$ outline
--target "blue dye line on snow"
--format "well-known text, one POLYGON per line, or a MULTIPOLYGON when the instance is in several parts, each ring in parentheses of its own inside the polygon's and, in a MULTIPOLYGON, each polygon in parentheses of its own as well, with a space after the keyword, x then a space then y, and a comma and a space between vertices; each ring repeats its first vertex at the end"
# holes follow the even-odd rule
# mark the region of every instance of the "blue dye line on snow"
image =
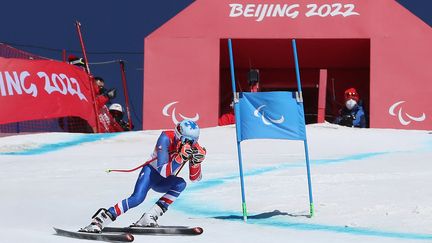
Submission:
POLYGON ((104 139, 108 139, 116 136, 120 133, 104 133, 102 134, 89 134, 81 135, 68 141, 63 141, 55 143, 48 144, 44 144, 39 147, 27 149, 19 151, 7 152, 0 152, 0 155, 34 155, 46 153, 55 151, 69 147, 74 146, 81 145, 79 144, 85 143, 92 142, 104 139))
MULTIPOLYGON (((361 160, 373 157, 388 154, 392 152, 375 152, 373 153, 367 153, 351 155, 346 157, 333 159, 329 159, 311 160, 311 165, 323 165, 336 163, 340 163, 355 160, 361 160)), ((279 170, 290 168, 296 168, 305 166, 305 162, 296 162, 294 163, 287 163, 276 165, 264 167, 256 169, 250 170, 244 173, 244 176, 248 177, 251 176, 255 176, 264 174, 279 170)), ((190 185, 188 190, 202 190, 218 186, 230 181, 239 179, 239 174, 234 174, 236 175, 232 175, 219 178, 204 180, 199 183, 190 185)))
MULTIPOLYGON (((417 240, 432 240, 432 234, 410 233, 386 231, 381 230, 355 227, 351 227, 331 225, 297 222, 292 221, 292 217, 306 217, 306 215, 293 215, 275 210, 274 212, 265 213, 257 215, 249 215, 247 224, 253 224, 274 227, 308 231, 321 231, 344 234, 390 238, 417 240)), ((191 203, 188 201, 187 197, 183 196, 176 201, 176 209, 184 212, 189 215, 192 214, 197 216, 225 220, 243 222, 243 216, 238 214, 238 212, 226 211, 222 211, 215 208, 216 207, 211 208, 207 206, 205 207, 200 207, 196 204, 192 211, 190 207, 191 203)))
MULTIPOLYGON (((385 231, 373 229, 350 227, 318 224, 295 222, 286 219, 274 218, 271 214, 266 219, 257 215, 249 217, 248 223, 268 226, 301 230, 325 231, 329 232, 356 235, 403 239, 418 240, 432 240, 432 234, 422 234, 398 232, 385 231)), ((207 205, 204 207, 196 207, 190 211, 190 204, 187 200, 191 197, 186 197, 179 198, 176 204, 176 209, 195 215, 225 220, 236 221, 242 221, 244 216, 236 216, 237 212, 223 211, 219 210, 215 207, 211 208, 207 205), (221 215, 231 215, 229 216, 219 216, 221 215)), ((389 154, 392 152, 375 152, 373 153, 368 153, 352 155, 342 158, 330 159, 312 160, 311 165, 322 165, 345 162, 355 160, 361 160, 382 155, 389 154)), ((185 193, 202 190, 223 185, 223 184, 233 180, 238 180, 238 174, 234 175, 211 179, 202 181, 198 184, 192 184, 185 193)), ((304 162, 297 162, 295 163, 287 163, 279 165, 266 167, 248 171, 244 176, 254 176, 263 174, 282 169, 305 166, 304 162)), ((302 215, 292 215, 285 213, 281 213, 278 215, 287 215, 297 217, 302 215)))
MULTIPOLYGON (((417 240, 432 240, 432 234, 396 232, 364 228, 340 226, 298 222, 290 220, 293 217, 299 217, 301 216, 306 217, 306 215, 291 215, 287 213, 280 213, 276 214, 268 213, 257 215, 248 215, 248 224, 252 224, 273 227, 307 231, 321 231, 342 234, 346 234, 362 236, 367 236, 402 239, 417 240), (286 219, 280 218, 284 215, 288 215, 286 219), (273 216, 277 216, 277 218, 272 218, 273 216)), ((237 214, 239 212, 223 211, 208 207, 209 206, 201 207, 195 203, 195 207, 191 210, 191 202, 184 196, 176 201, 176 210, 182 211, 190 215, 195 215, 201 217, 211 218, 223 220, 243 222, 243 216, 237 214)))
POLYGON ((356 154, 348 156, 343 158, 333 159, 327 159, 313 160, 312 159, 310 163, 313 165, 319 165, 324 164, 337 163, 346 162, 352 160, 361 160, 369 158, 378 156, 393 153, 391 152, 371 152, 373 153, 368 153, 356 154))

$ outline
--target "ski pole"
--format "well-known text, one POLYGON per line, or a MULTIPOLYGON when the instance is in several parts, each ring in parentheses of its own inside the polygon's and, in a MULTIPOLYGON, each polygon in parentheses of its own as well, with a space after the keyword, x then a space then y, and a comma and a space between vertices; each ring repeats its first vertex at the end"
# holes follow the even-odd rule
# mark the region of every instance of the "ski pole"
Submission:
POLYGON ((141 168, 147 165, 157 159, 157 157, 153 158, 145 162, 139 166, 131 169, 110 169, 106 170, 107 173, 114 172, 132 172, 141 168))
MULTIPOLYGON (((145 162, 139 166, 131 169, 107 169, 106 171, 107 173, 114 172, 132 172, 141 168, 149 164, 157 159, 157 156, 145 162)), ((169 153, 171 154, 175 151, 171 151, 169 153)))
POLYGON ((175 175, 176 177, 178 175, 186 163, 185 161, 184 163, 182 163, 181 167, 180 167, 175 175))

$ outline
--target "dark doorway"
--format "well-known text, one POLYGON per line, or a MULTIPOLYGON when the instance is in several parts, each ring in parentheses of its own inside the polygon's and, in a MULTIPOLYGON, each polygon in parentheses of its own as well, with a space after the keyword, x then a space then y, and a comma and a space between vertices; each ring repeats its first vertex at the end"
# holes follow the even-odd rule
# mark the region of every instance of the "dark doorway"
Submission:
MULTIPOLYGON (((326 120, 332 122, 338 111, 342 107, 344 90, 353 87, 357 89, 368 117, 369 107, 370 71, 370 39, 296 39, 305 110, 306 123, 317 123, 317 117, 319 80, 320 69, 327 69, 326 108, 326 120)), ((286 90, 293 91, 297 90, 294 61, 291 39, 232 39, 237 91, 242 92, 249 91, 247 77, 250 69, 258 69, 260 76, 260 91, 267 91, 286 90)), ((229 64, 229 57, 227 39, 220 39, 220 115, 229 111, 232 98, 232 91, 229 64)))

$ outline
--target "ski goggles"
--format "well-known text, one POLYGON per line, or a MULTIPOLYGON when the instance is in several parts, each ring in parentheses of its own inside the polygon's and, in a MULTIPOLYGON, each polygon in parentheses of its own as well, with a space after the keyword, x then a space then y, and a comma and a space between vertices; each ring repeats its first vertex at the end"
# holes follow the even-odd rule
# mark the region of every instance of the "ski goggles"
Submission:
POLYGON ((196 143, 196 139, 195 139, 191 137, 185 136, 181 136, 180 139, 183 144, 187 144, 194 145, 196 143))

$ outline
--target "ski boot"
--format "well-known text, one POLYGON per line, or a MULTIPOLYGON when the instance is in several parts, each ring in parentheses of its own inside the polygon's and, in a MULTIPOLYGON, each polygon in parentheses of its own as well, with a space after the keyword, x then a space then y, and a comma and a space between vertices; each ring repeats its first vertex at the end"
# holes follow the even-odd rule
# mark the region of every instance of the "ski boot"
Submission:
POLYGON ((107 209, 103 208, 101 208, 93 215, 91 224, 79 230, 80 232, 99 233, 101 232, 104 227, 111 223, 115 220, 115 218, 107 209))
POLYGON ((150 209, 150 210, 142 215, 142 216, 136 223, 132 224, 132 227, 158 227, 159 225, 157 223, 158 218, 163 215, 166 211, 167 209, 161 205, 157 203, 150 209))

